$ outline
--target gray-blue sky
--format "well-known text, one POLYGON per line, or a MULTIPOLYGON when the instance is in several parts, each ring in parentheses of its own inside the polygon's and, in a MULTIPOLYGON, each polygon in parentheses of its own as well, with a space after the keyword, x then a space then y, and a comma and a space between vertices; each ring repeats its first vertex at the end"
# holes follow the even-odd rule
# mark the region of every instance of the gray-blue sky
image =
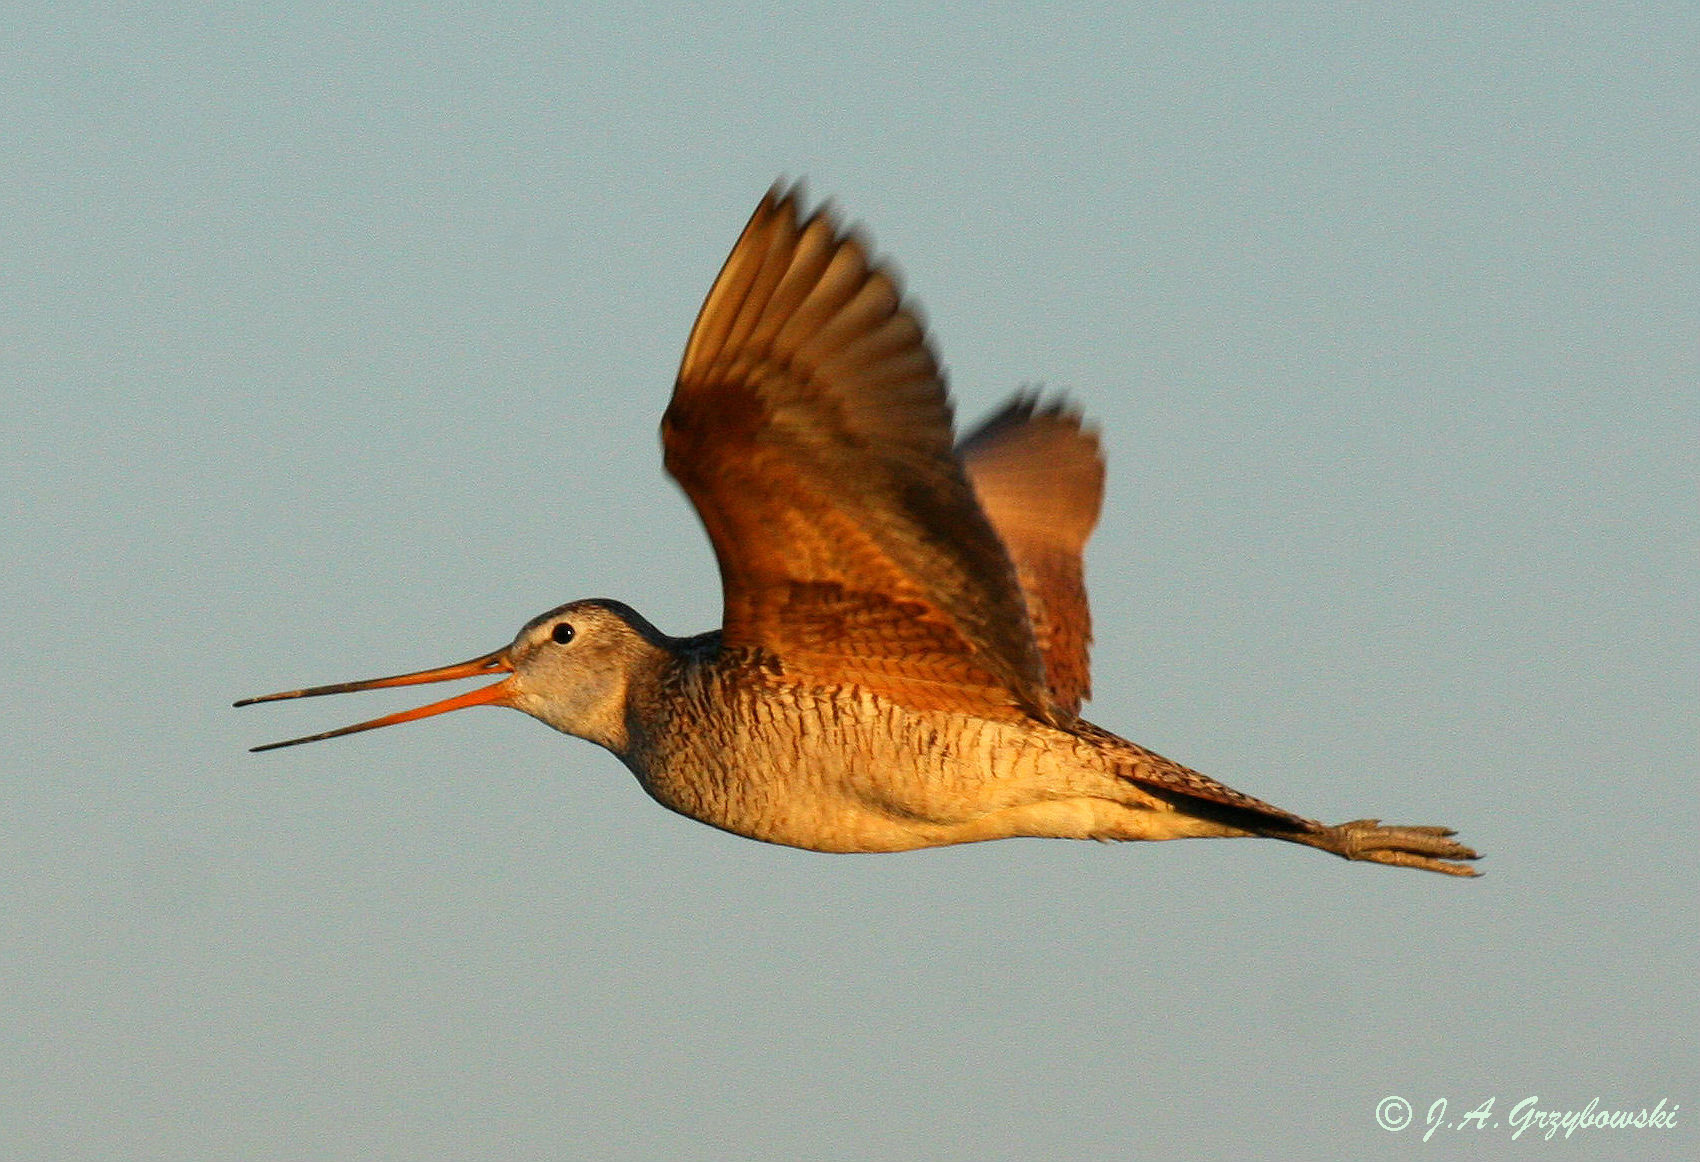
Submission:
MULTIPOLYGON (((1696 1145, 1697 632, 1700 21, 1686 8, 1475 4, 1399 11, 1160 7, 1038 13, 1022 5, 726 12, 713 5, 371 9, 13 8, 0 18, 0 311, 7 643, 0 725, 0 1152, 9 1157, 936 1157, 1364 1155, 1413 1145, 1375 1126, 1379 1098, 1478 1106, 1683 1103, 1677 1131, 1589 1132, 1591 1153, 1669 1158, 1696 1145), (530 615, 573 596, 619 595, 674 633, 710 627, 719 605, 707 542, 660 467, 655 428, 693 311, 762 189, 798 174, 866 226, 924 306, 966 417, 1028 382, 1068 389, 1104 429, 1111 495, 1088 564, 1098 628, 1094 720, 1274 802, 1315 816, 1451 823, 1489 854, 1487 878, 1469 883, 1355 865, 1264 842, 1104 846, 1023 840, 895 857, 830 857, 754 845, 665 813, 606 755, 512 714, 472 713, 269 756, 243 747, 409 704, 411 695, 231 712, 234 696, 450 661, 496 646, 530 615)), ((1446 1131, 1424 1148, 1440 1157, 1509 1152, 1509 1130, 1446 1131)))

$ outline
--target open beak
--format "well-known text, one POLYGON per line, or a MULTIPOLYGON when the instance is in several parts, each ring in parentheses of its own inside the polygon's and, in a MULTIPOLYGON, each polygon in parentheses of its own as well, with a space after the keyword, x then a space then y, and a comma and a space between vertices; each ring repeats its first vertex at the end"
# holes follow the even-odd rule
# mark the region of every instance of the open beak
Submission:
MULTIPOLYGON (((445 681, 497 673, 513 673, 513 665, 505 648, 455 665, 392 676, 277 693, 238 701, 233 706, 240 707, 257 703, 445 681)), ((321 740, 411 721, 477 705, 511 706, 512 692, 508 678, 491 685, 424 706, 325 732, 250 748, 254 753, 321 740)))

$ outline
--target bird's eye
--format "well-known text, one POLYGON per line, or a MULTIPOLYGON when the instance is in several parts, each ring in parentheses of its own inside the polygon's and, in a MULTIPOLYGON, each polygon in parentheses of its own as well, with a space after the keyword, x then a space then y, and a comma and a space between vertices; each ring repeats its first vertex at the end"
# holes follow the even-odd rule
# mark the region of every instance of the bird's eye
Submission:
POLYGON ((574 628, 570 623, 560 622, 555 625, 551 632, 552 641, 559 644, 567 644, 573 639, 575 632, 574 628))

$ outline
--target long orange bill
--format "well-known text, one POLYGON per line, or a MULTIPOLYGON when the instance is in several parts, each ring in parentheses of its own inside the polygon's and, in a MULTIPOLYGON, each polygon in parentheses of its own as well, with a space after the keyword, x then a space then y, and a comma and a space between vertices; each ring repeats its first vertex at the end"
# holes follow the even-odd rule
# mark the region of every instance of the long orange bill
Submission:
MULTIPOLYGON (((445 681, 497 673, 513 673, 513 666, 504 649, 454 665, 381 678, 350 682, 277 693, 238 701, 233 706, 240 707, 257 703, 445 681)), ((512 695, 505 680, 441 701, 330 731, 250 748, 254 753, 312 742, 415 720, 475 705, 507 705, 512 695)))

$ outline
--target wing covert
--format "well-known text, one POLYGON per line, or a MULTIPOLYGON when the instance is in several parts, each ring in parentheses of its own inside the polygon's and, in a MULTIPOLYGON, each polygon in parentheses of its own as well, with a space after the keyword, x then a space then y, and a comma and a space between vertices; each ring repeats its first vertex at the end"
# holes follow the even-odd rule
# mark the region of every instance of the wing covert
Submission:
POLYGON ((922 325, 889 271, 871 263, 867 246, 823 209, 800 221, 798 191, 774 189, 762 200, 710 291, 692 331, 662 428, 666 467, 689 495, 713 543, 723 582, 725 642, 768 650, 788 668, 825 681, 858 683, 919 704, 1018 709, 1050 720, 1055 715, 1013 564, 983 513, 952 446, 952 414, 944 383, 922 325))
POLYGON ((1036 394, 1023 392, 958 444, 958 453, 982 507, 1014 563, 1044 665, 1051 696, 1059 707, 1073 716, 1090 695, 1090 614, 1083 572, 1083 549, 1098 519, 1106 473, 1096 433, 1083 427, 1080 415, 1059 401, 1041 405, 1036 394))

